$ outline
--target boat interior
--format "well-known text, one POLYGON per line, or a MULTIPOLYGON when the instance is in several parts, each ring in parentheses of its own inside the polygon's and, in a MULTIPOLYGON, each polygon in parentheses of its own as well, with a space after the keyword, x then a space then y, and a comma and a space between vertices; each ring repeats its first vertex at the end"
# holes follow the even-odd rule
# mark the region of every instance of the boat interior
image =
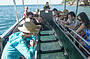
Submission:
MULTIPOLYGON (((51 15, 53 15, 51 10, 48 10, 46 13, 46 10, 40 10, 40 17, 42 17, 42 21, 43 20, 41 24, 42 28, 41 26, 40 32, 37 34, 37 38, 39 39, 36 40, 35 47, 36 49, 35 54, 33 58, 34 59, 47 59, 45 58, 50 59, 56 59, 54 58, 61 59, 87 59, 90 55, 90 50, 89 50, 79 42, 77 38, 74 36, 80 37, 78 38, 84 40, 83 38, 72 29, 69 28, 70 31, 71 29, 72 34, 68 31, 59 23, 53 20, 53 16, 51 15)), ((19 25, 20 27, 20 21, 21 22, 26 18, 21 18, 19 21, 19 22, 17 22, 10 28, 0 36, 0 57, 3 51, 3 49, 5 45, 9 39, 9 37, 11 34, 19 31, 18 28, 19 25)), ((86 44, 90 45, 89 43, 86 44)))

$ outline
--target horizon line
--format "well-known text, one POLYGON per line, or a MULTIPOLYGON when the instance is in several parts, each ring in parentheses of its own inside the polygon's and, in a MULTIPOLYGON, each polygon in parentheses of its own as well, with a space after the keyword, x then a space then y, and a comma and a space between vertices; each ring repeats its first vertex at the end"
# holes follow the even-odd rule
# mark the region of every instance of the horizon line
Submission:
MULTIPOLYGON (((24 4, 27 5, 46 5, 44 4, 24 4)), ((49 4, 52 5, 62 5, 60 4, 49 4)), ((1 4, 4 5, 9 5, 7 4, 1 4)), ((23 5, 21 4, 16 4, 19 5, 23 5)), ((13 4, 12 3, 12 5, 13 5, 13 4)), ((1 6, 1 5, 0 4, 0 6, 1 6)))

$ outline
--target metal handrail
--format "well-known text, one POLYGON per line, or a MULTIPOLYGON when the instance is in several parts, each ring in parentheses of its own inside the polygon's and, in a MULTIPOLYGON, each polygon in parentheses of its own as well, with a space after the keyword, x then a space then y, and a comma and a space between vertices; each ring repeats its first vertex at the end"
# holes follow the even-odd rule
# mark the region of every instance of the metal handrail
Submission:
POLYGON ((61 31, 63 31, 64 34, 68 37, 71 42, 81 54, 84 57, 84 59, 87 59, 87 57, 83 54, 83 52, 80 51, 79 48, 75 45, 75 43, 73 43, 73 41, 64 32, 68 32, 68 34, 70 34, 73 39, 78 43, 79 43, 80 46, 90 55, 90 53, 86 50, 87 49, 82 46, 82 44, 79 43, 74 37, 74 36, 72 36, 64 27, 63 28, 61 24, 58 24, 55 22, 57 26, 61 29, 61 31), (64 29, 62 30, 60 27, 61 26, 62 28, 64 29), (59 26, 59 25, 61 25, 59 26))
MULTIPOLYGON (((90 55, 90 53, 87 49, 83 47, 81 43, 79 42, 78 41, 75 37, 68 32, 72 37, 83 49, 90 55)), ((72 31, 76 32, 73 30, 72 30, 72 31)), ((79 36, 81 37, 80 34, 79 36)), ((78 35, 77 33, 76 35, 78 35)), ((75 33, 74 32, 74 34, 75 34, 75 33)))
POLYGON ((66 9, 66 0, 64 0, 64 9, 66 9))
POLYGON ((78 34, 73 30, 71 28, 70 30, 79 37, 82 39, 80 40, 86 41, 84 42, 90 46, 90 42, 88 42, 78 34))
POLYGON ((76 14, 77 16, 78 8, 78 1, 80 0, 76 0, 76 14))
MULTIPOLYGON (((61 24, 57 24, 59 25, 63 28, 65 32, 68 32, 68 33, 74 40, 75 41, 88 53, 90 56, 90 52, 85 48, 84 48, 80 42, 78 42, 78 40, 66 30, 61 24)), ((86 41, 85 39, 84 39, 73 30, 69 28, 70 30, 74 32, 74 34, 75 34, 81 38, 82 39, 86 41)))

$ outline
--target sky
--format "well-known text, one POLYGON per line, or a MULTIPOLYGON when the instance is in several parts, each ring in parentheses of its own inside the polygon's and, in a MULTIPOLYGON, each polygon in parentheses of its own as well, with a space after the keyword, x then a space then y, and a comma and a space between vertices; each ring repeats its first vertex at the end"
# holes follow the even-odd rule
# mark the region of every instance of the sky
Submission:
MULTIPOLYGON (((62 0, 24 0, 25 5, 35 4, 46 4, 44 3, 49 2, 51 4, 59 4, 63 1, 62 0), (36 2, 38 1, 38 3, 36 2)), ((13 0, 0 0, 0 5, 14 5, 13 2, 13 0)), ((22 5, 22 0, 15 0, 17 5, 22 5)))

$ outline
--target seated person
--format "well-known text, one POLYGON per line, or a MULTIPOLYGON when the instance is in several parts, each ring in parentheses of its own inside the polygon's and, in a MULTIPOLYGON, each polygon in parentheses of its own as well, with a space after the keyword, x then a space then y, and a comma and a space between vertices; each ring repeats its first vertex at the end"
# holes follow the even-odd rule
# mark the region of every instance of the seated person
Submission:
POLYGON ((25 5, 24 12, 24 17, 27 17, 28 9, 27 5, 26 7, 25 5))
POLYGON ((68 19, 66 23, 65 21, 65 27, 71 28, 71 29, 75 30, 79 23, 78 22, 75 18, 76 16, 74 12, 69 12, 68 15, 68 19))
POLYGON ((64 21, 67 21, 68 17, 68 15, 69 11, 66 9, 65 8, 63 12, 64 14, 64 21))
POLYGON ((40 13, 39 9, 36 9, 35 13, 34 11, 33 14, 37 14, 40 15, 40 13))
POLYGON ((60 12, 59 16, 60 20, 60 24, 63 25, 64 25, 64 13, 62 12, 60 12))
POLYGON ((51 11, 53 11, 53 16, 55 16, 58 12, 59 11, 55 8, 51 11))
POLYGON ((21 31, 19 32, 13 33, 10 37, 9 35, 9 40, 4 48, 1 58, 2 59, 19 59, 21 55, 22 56, 23 56, 27 59, 32 59, 34 54, 35 54, 35 50, 34 45, 36 40, 36 36, 39 31, 41 26, 38 26, 36 25, 32 22, 25 22, 23 25, 23 26, 17 28, 21 31), (28 46, 29 45, 31 46, 28 46))
POLYGON ((59 19, 59 12, 55 7, 53 10, 53 19, 56 23, 59 19))
MULTIPOLYGON (((81 12, 78 16, 78 20, 80 24, 81 22, 81 26, 76 30, 77 33, 81 33, 83 29, 84 32, 85 32, 86 36, 86 41, 90 44, 90 21, 87 15, 83 12, 81 12)), ((90 51, 90 45, 88 45, 85 41, 82 40, 82 41, 85 47, 86 46, 90 51)), ((83 34, 84 34, 84 33, 83 33, 83 34)))
POLYGON ((45 2, 47 3, 44 5, 44 10, 46 10, 50 9, 50 7, 49 2, 45 2))
POLYGON ((32 12, 28 12, 27 15, 27 17, 23 18, 25 19, 21 21, 20 24, 22 24, 26 22, 30 22, 33 18, 33 13, 32 12))

